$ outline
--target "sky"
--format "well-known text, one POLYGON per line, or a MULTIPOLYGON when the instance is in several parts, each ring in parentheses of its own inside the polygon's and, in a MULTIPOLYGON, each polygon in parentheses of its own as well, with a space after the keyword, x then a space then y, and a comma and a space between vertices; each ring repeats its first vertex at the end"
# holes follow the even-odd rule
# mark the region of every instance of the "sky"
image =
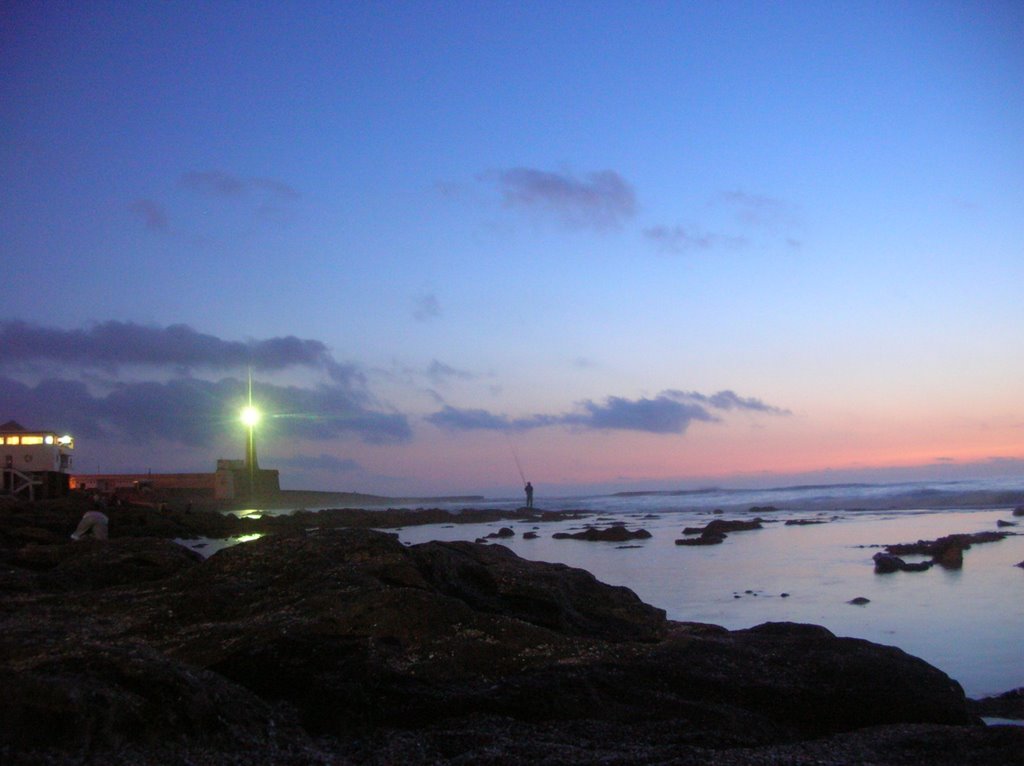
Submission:
POLYGON ((0 17, 0 419, 75 435, 77 472, 210 471, 218 457, 242 458, 245 432, 237 417, 252 370, 260 464, 280 469, 282 487, 395 494, 515 494, 526 477, 544 494, 818 482, 1024 476, 1024 5, 1018 2, 597 2, 427 2, 1 3, 0 17))

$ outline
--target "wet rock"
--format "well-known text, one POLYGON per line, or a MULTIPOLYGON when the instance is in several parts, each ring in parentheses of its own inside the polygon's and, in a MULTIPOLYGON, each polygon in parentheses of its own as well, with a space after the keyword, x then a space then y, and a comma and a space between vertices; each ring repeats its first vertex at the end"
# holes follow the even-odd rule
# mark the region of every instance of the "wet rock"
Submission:
POLYGON ((1024 506, 1017 506, 1013 511, 1013 515, 1016 516, 1024 516, 1024 506))
POLYGON ((523 533, 522 538, 526 540, 538 539, 538 533, 531 531, 523 533))
POLYGON ((995 717, 1024 721, 1024 686, 999 695, 975 700, 969 700, 970 709, 978 716, 995 717))
MULTIPOLYGON (((732 632, 716 626, 674 622, 624 588, 608 587, 583 570, 521 559, 503 546, 435 542, 404 547, 394 535, 352 529, 264 539, 167 569, 150 581, 101 577, 67 598, 62 584, 39 581, 37 590, 6 592, 0 604, 0 759, 5 763, 347 763, 462 763, 783 763, 797 746, 815 749, 815 758, 841 746, 836 762, 905 763, 926 757, 930 765, 964 763, 963 753, 981 753, 975 763, 1004 763, 1021 742, 977 726, 960 687, 941 671, 897 649, 836 636, 822 627, 781 623, 732 632)), ((39 579, 59 569, 64 559, 56 553, 48 569, 18 570, 39 579)))
POLYGON ((675 540, 675 544, 679 546, 695 546, 714 545, 721 544, 728 536, 722 533, 703 533, 698 537, 684 538, 675 540))
POLYGON ((947 545, 937 550, 933 558, 933 562, 947 569, 960 569, 963 565, 963 552, 964 548, 960 545, 954 542, 947 545))
MULTIPOLYGON (((915 543, 897 544, 885 546, 885 551, 895 557, 907 555, 927 555, 932 557, 927 566, 906 564, 903 571, 921 571, 935 564, 951 569, 958 569, 963 567, 963 552, 973 545, 998 541, 1013 533, 989 531, 970 534, 953 534, 929 541, 920 540, 915 543)), ((876 556, 876 572, 877 568, 877 554, 876 556)))
POLYGON ((244 747, 268 741, 267 724, 274 719, 271 706, 245 689, 212 672, 182 664, 135 642, 118 643, 85 641, 69 646, 57 635, 36 637, 30 649, 18 651, 18 672, 10 672, 10 665, 0 675, 0 743, 13 751, 52 749, 84 754, 98 750, 119 748, 129 743, 140 745, 198 742, 218 749, 244 747))
POLYGON ((946 547, 953 545, 960 547, 963 551, 969 549, 972 545, 988 543, 1001 541, 1009 535, 1014 533, 1004 532, 985 531, 971 534, 956 534, 942 537, 933 542, 934 549, 941 550, 946 547))
POLYGON ((507 539, 515 536, 515 532, 509 527, 502 527, 497 532, 491 533, 485 536, 486 539, 507 539))
POLYGON ((785 526, 792 526, 815 525, 828 523, 828 521, 823 519, 792 519, 785 521, 785 526))
POLYGON ((724 520, 716 519, 711 521, 703 527, 690 527, 684 528, 683 533, 687 535, 696 534, 705 534, 710 535, 727 534, 733 532, 761 529, 763 520, 759 518, 751 520, 724 520))
POLYGON ((1006 527, 1013 527, 1018 526, 1016 522, 1007 521, 1002 519, 996 521, 997 527, 1003 528, 1006 527))
POLYGON ((862 606, 870 603, 870 599, 863 597, 857 597, 847 602, 848 604, 862 606))
POLYGON ((617 525, 601 529, 594 527, 590 527, 578 533, 559 532, 552 535, 553 539, 573 539, 589 541, 621 542, 638 539, 647 539, 651 537, 651 532, 641 528, 633 531, 628 530, 625 526, 617 525))
POLYGON ((722 543, 726 538, 728 532, 745 531, 761 529, 763 520, 759 518, 751 520, 726 520, 716 519, 711 521, 703 527, 688 527, 683 530, 684 535, 700 535, 700 537, 685 539, 677 539, 674 544, 691 546, 700 545, 714 545, 722 543))
MULTIPOLYGON (((169 540, 146 538, 126 538, 104 541, 86 541, 51 547, 44 556, 54 562, 54 566, 41 575, 41 581, 47 587, 65 591, 88 590, 160 580, 182 572, 198 564, 203 560, 200 554, 169 540)), ((41 550, 34 552, 20 551, 17 560, 31 559, 35 565, 39 563, 41 550)))
POLYGON ((900 571, 914 572, 930 570, 932 564, 931 560, 917 563, 907 563, 900 557, 887 553, 879 552, 872 557, 875 564, 875 572, 879 574, 885 574, 900 571))

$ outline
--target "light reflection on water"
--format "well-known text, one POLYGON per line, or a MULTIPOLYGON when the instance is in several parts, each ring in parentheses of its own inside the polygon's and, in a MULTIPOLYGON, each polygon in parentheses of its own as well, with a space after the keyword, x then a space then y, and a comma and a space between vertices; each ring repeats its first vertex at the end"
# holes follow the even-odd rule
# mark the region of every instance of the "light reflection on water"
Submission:
MULTIPOLYGON (((1011 519, 1008 511, 881 512, 842 514, 828 524, 785 527, 782 520, 800 515, 787 512, 761 530, 731 533, 721 546, 675 546, 684 526, 702 525, 716 516, 667 513, 656 519, 640 519, 640 514, 616 516, 632 529, 643 525, 653 537, 635 542, 636 548, 622 548, 615 544, 551 539, 552 532, 581 527, 586 521, 529 524, 502 522, 483 524, 408 527, 398 532, 403 543, 474 539, 509 525, 517 536, 499 541, 524 558, 561 563, 586 569, 605 582, 631 588, 642 600, 666 610, 671 619, 714 623, 736 630, 768 621, 797 621, 823 625, 838 635, 858 637, 901 648, 932 663, 960 682, 970 696, 986 696, 1024 685, 1024 602, 1019 598, 1024 570, 1013 566, 1024 559, 1024 536, 1012 536, 998 542, 976 545, 964 553, 964 569, 951 571, 936 567, 921 573, 874 574, 872 556, 878 548, 866 547, 996 529, 996 519, 1011 519), (522 540, 522 533, 537 526, 538 540, 522 540), (871 600, 862 607, 847 603, 858 596, 871 600)), ((803 515, 831 519, 832 513, 803 515)))

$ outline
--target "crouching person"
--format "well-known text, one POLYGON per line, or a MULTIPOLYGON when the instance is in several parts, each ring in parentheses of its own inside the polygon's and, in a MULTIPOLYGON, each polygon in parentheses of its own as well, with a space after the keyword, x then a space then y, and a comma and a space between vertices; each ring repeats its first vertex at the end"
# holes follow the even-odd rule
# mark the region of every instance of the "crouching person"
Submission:
POLYGON ((71 538, 77 541, 90 534, 97 540, 104 540, 108 539, 108 529, 109 521, 107 516, 103 513, 97 510, 91 510, 84 514, 71 538))

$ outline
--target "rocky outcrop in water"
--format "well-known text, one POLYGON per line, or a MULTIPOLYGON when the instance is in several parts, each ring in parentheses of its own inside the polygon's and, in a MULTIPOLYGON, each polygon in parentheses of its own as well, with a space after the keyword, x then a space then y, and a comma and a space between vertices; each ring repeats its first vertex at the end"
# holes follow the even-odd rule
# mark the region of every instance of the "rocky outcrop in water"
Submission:
POLYGON ((625 588, 607 586, 582 570, 521 559, 502 546, 436 542, 406 547, 386 533, 349 529, 270 537, 221 551, 205 560, 163 539, 116 539, 105 542, 18 543, 3 549, 0 610, 0 759, 5 763, 336 764, 625 764, 914 762, 925 756, 931 765, 1013 763, 1024 733, 977 726, 960 687, 940 671, 894 648, 835 636, 822 627, 782 623, 731 632, 715 626, 671 621, 625 588))
POLYGON ((898 571, 915 572, 926 571, 933 566, 933 561, 926 561, 911 563, 906 562, 901 558, 892 554, 879 552, 873 555, 873 559, 875 567, 875 572, 879 574, 886 574, 898 571))
POLYGON ((699 535, 699 537, 692 537, 675 540, 675 545, 688 546, 713 545, 722 543, 731 532, 756 530, 762 528, 763 520, 759 517, 752 520, 726 520, 716 519, 710 522, 703 527, 686 527, 683 531, 683 535, 699 535))
POLYGON ((642 528, 631 531, 622 525, 615 525, 605 528, 589 527, 578 533, 559 532, 552 535, 552 539, 572 539, 596 542, 623 542, 631 540, 647 539, 652 536, 650 532, 642 528))
POLYGON ((963 553, 973 545, 999 541, 1014 533, 986 531, 972 534, 953 534, 930 541, 920 540, 915 543, 887 545, 884 553, 875 554, 874 559, 877 572, 906 571, 923 571, 935 564, 947 569, 960 569, 963 565, 963 553), (907 555, 918 555, 931 556, 931 560, 913 564, 906 563, 900 557, 907 555))

